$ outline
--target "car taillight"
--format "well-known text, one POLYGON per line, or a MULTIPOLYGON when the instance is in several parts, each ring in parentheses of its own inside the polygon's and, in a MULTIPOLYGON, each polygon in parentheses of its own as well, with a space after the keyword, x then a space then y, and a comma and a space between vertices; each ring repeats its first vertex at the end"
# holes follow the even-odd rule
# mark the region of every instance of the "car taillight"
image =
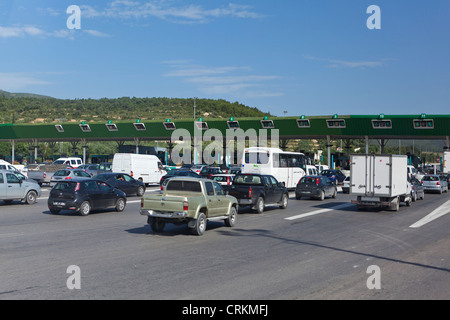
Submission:
POLYGON ((230 177, 227 177, 227 185, 230 185, 230 177))
POLYGON ((78 191, 80 188, 80 183, 77 183, 74 191, 78 191))
POLYGON ((183 204, 183 211, 187 211, 189 207, 189 205, 188 201, 184 201, 183 204))
POLYGON ((251 198, 252 198, 252 189, 250 186, 248 193, 248 197, 251 198))
POLYGON ((163 191, 164 189, 164 188, 162 184, 161 183, 160 190, 163 191))
POLYGON ((64 178, 66 179, 64 180, 71 180, 71 177, 69 176, 64 178))
POLYGON ((319 185, 320 181, 320 180, 318 177, 316 180, 316 185, 319 185))
POLYGON ((44 172, 43 174, 43 178, 46 178, 46 173, 44 172))
POLYGON ((441 182, 437 181, 437 185, 440 185, 440 183, 441 182))

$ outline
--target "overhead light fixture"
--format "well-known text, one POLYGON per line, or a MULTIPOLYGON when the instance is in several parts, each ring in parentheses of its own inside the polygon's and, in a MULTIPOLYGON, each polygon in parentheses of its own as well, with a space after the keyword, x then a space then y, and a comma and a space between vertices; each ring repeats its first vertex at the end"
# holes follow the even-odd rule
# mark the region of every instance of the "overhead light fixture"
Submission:
POLYGON ((166 119, 166 120, 163 124, 166 130, 175 130, 176 128, 175 123, 170 120, 172 119, 166 119))
POLYGON ((299 118, 301 119, 297 119, 296 121, 299 128, 310 128, 311 126, 310 124, 310 120, 308 119, 303 115, 299 118))
POLYGON ((204 119, 200 117, 198 121, 195 122, 196 127, 201 130, 206 130, 208 129, 208 125, 206 121, 205 123, 203 120, 204 119))
POLYGON ((269 120, 269 118, 270 117, 266 116, 261 121, 261 125, 263 129, 274 129, 274 125, 273 120, 269 120))
POLYGON ((85 121, 82 121, 80 125, 79 125, 82 131, 85 132, 91 132, 91 128, 90 128, 89 124, 86 124, 85 121))
POLYGON ((118 128, 116 124, 112 123, 111 119, 110 121, 109 119, 108 121, 105 125, 109 131, 118 131, 118 128))
POLYGON ((339 119, 337 114, 334 114, 332 118, 333 119, 328 119, 326 120, 327 124, 327 127, 333 129, 335 128, 338 129, 346 128, 346 121, 343 119, 339 119))
POLYGON ((228 128, 231 129, 239 129, 240 127, 239 122, 234 119, 234 117, 230 117, 229 121, 227 121, 228 128))
POLYGON ((135 123, 133 123, 134 126, 137 131, 145 131, 146 129, 146 128, 145 124, 141 122, 141 119, 137 119, 135 123))

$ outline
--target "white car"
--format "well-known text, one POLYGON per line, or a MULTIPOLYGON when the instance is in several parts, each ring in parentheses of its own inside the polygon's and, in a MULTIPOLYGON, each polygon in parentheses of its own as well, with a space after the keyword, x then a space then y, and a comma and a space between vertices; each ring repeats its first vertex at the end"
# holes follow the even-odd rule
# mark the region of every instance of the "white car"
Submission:
POLYGON ((234 177, 236 175, 232 174, 216 174, 211 177, 211 180, 215 181, 220 184, 223 185, 231 185, 234 177))
POLYGON ((350 188, 350 176, 347 176, 343 181, 343 183, 342 190, 344 194, 349 194, 350 188))

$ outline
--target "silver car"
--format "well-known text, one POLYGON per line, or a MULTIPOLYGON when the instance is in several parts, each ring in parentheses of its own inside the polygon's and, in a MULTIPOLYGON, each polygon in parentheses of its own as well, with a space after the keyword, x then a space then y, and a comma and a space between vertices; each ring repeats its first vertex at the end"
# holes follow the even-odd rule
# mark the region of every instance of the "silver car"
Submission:
POLYGON ((446 179, 442 178, 438 175, 425 175, 422 179, 423 186, 425 191, 435 191, 441 194, 448 191, 448 184, 446 179))
POLYGON ((2 200, 8 204, 14 200, 18 200, 26 202, 28 204, 32 204, 36 202, 37 198, 41 196, 41 189, 39 185, 32 180, 25 180, 15 172, 7 170, 0 170, 0 200, 2 200))
POLYGON ((83 170, 84 169, 63 169, 55 172, 51 178, 50 182, 50 186, 53 187, 58 182, 70 180, 76 178, 81 179, 85 178, 86 179, 91 178, 91 175, 83 170))

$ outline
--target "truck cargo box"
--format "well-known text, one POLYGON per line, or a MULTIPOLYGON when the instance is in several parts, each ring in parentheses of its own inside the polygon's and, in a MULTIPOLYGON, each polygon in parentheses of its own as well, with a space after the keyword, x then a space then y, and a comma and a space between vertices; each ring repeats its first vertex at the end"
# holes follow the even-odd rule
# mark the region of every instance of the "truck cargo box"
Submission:
POLYGON ((408 192, 407 187, 407 156, 401 155, 358 154, 351 155, 350 193, 354 195, 369 197, 395 197, 404 195, 408 192))

